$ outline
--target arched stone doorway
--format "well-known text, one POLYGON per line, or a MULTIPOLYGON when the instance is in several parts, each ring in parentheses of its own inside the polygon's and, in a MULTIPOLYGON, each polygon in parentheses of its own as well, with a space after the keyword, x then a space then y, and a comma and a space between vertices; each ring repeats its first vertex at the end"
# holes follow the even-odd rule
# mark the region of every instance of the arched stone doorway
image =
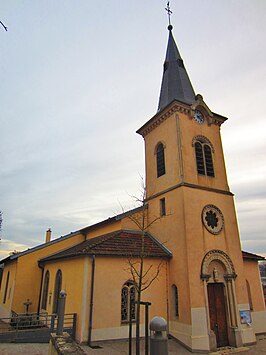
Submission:
POLYGON ((220 250, 212 250, 207 253, 203 259, 201 267, 201 278, 204 282, 205 302, 207 313, 207 321, 210 344, 210 349, 214 350, 220 347, 228 345, 235 346, 242 346, 242 340, 238 331, 239 327, 239 321, 237 315, 235 284, 235 280, 237 276, 235 272, 234 266, 229 256, 224 252, 220 250))

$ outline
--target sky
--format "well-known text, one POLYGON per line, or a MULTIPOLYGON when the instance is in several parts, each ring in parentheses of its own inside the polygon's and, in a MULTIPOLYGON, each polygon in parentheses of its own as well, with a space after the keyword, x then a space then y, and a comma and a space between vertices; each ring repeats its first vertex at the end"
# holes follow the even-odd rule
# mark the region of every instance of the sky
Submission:
MULTIPOLYGON (((0 247, 0 258, 7 256, 10 251, 20 251, 44 242, 46 229, 51 228, 53 239, 122 212, 121 208, 132 208, 131 196, 140 193, 140 177, 144 175, 144 145, 142 137, 134 132, 156 113, 168 36, 167 25, 166 0, 104 0, 97 2, 89 0, 0 0, 0 19, 9 29, 0 28, 0 162, 0 209, 3 213, 0 247)), ((211 110, 229 118, 222 126, 221 131, 230 190, 234 193, 243 250, 266 256, 265 222, 266 218, 266 122, 265 117, 266 79, 266 0, 171 0, 173 33, 196 93, 200 93, 211 110)))

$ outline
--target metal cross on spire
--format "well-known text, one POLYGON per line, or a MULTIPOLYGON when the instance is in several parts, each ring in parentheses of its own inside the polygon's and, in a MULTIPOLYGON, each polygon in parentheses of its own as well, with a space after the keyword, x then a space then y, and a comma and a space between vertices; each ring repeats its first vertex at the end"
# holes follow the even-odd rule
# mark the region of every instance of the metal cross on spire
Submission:
POLYGON ((169 25, 170 27, 171 23, 171 16, 172 12, 170 8, 170 3, 168 0, 167 5, 167 7, 165 9, 168 15, 169 25))

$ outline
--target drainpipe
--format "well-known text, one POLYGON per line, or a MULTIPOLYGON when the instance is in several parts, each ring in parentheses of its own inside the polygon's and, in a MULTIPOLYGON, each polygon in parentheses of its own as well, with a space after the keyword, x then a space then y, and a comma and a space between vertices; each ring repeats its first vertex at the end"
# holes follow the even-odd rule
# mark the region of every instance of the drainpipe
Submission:
POLYGON ((90 302, 90 306, 89 321, 89 325, 88 342, 88 346, 93 347, 91 344, 92 332, 92 325, 93 307, 94 289, 95 268, 95 255, 93 255, 92 258, 92 263, 91 280, 91 287, 90 302))
POLYGON ((39 268, 43 269, 42 270, 41 280, 40 285, 39 297, 38 302, 37 315, 39 315, 40 311, 41 298, 42 290, 43 281, 44 271, 44 266, 42 266, 39 262, 38 264, 39 268))

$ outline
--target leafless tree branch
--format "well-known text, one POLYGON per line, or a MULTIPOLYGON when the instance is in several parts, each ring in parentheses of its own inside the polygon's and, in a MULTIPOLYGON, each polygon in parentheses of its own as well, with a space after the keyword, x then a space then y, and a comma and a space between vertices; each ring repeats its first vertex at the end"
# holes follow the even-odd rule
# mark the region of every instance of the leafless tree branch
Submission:
POLYGON ((157 267, 156 273, 154 275, 150 280, 146 286, 144 287, 143 287, 141 291, 143 291, 150 287, 150 286, 159 275, 160 272, 163 265, 163 261, 161 261, 159 265, 157 267))
POLYGON ((3 27, 5 30, 6 32, 8 29, 4 24, 1 20, 0 23, 3 27))

